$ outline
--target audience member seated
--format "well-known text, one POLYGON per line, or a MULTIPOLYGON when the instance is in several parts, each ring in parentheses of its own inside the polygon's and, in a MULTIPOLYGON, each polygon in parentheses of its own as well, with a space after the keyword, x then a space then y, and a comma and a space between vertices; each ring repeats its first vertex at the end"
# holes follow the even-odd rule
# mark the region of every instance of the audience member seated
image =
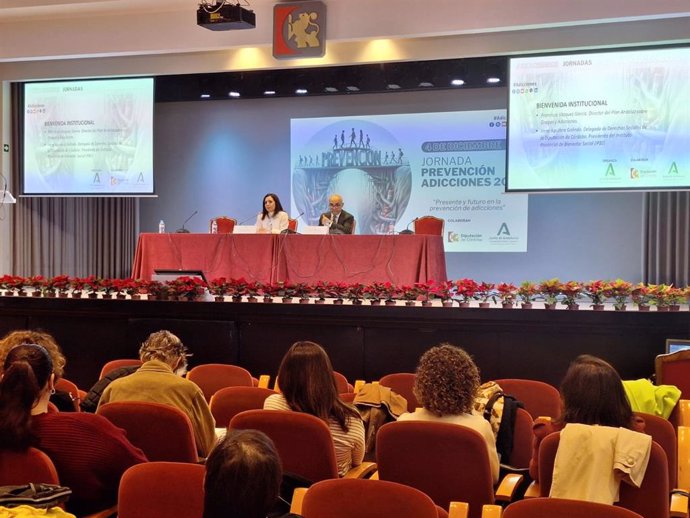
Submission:
POLYGON ((321 419, 328 424, 333 438, 339 474, 343 476, 350 468, 361 464, 364 456, 365 448, 364 428, 361 416, 354 407, 343 402, 339 397, 330 360, 324 349, 318 344, 306 340, 293 344, 284 357, 279 368, 277 381, 281 394, 270 395, 265 401, 263 409, 276 410, 289 410, 311 414, 321 419))
POLYGON ((560 389, 563 408, 561 416, 554 421, 539 418, 535 421, 533 429, 534 433, 532 456, 530 463, 530 475, 535 481, 539 481, 538 464, 538 451, 542 440, 549 434, 563 429, 569 423, 626 428, 638 432, 644 432, 645 424, 643 419, 634 415, 624 390, 620 376, 610 364, 599 358, 589 355, 581 355, 571 363, 562 382, 560 389))
MULTIPOLYGON (((51 356, 56 381, 64 376, 64 370, 66 363, 66 359, 54 338, 49 334, 41 331, 21 330, 16 330, 5 336, 0 342, 0 374, 1 374, 5 359, 9 350, 18 345, 27 344, 35 344, 40 345, 46 349, 51 356)), ((58 390, 50 396, 50 402, 54 404, 60 411, 74 411, 75 407, 71 396, 66 392, 58 390)))
POLYGON ((268 516, 279 518, 275 511, 279 506, 279 496, 282 478, 282 469, 280 459, 271 439, 261 432, 256 430, 231 431, 213 450, 206 461, 206 474, 204 484, 204 509, 203 518, 264 518, 268 516))
POLYGON ((194 430, 197 449, 201 457, 206 457, 215 443, 215 422, 201 389, 194 383, 182 377, 179 373, 184 374, 187 366, 187 350, 178 337, 168 331, 162 330, 150 335, 142 345, 139 352, 143 364, 136 372, 113 381, 104 390, 98 406, 117 401, 140 401, 161 403, 177 407, 189 416, 194 430))
POLYGON ((115 505, 120 477, 129 467, 147 460, 141 451, 130 444, 122 430, 116 427, 103 417, 82 412, 47 412, 49 396, 53 390, 55 378, 52 360, 48 351, 40 345, 18 345, 8 352, 4 364, 4 371, 0 383, 0 444, 3 448, 21 451, 31 446, 37 447, 46 453, 55 464, 61 484, 70 487, 73 492, 67 506, 68 510, 78 515, 87 514, 115 505))
POLYGON ((430 349, 422 355, 418 364, 413 392, 422 406, 411 413, 405 413, 399 417, 397 421, 430 421, 462 425, 475 430, 480 433, 486 442, 494 484, 499 480, 499 462, 494 434, 489 422, 481 416, 473 412, 474 399, 480 385, 479 370, 471 358, 463 349, 445 343, 430 349))
POLYGON ((106 387, 115 380, 129 375, 137 371, 140 367, 140 365, 129 365, 127 366, 117 368, 110 371, 93 385, 84 398, 80 403, 80 407, 82 411, 94 413, 96 412, 102 394, 106 387))

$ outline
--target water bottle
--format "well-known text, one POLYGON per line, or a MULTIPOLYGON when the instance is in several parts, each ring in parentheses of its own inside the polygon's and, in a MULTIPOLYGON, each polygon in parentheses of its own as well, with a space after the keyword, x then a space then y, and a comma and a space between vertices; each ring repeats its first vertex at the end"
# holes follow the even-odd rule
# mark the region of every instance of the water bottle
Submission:
POLYGON ((217 221, 214 219, 211 224, 211 233, 213 234, 217 234, 218 232, 218 230, 217 221))
POLYGON ((159 233, 165 233, 165 224, 163 220, 160 220, 158 230, 159 233))

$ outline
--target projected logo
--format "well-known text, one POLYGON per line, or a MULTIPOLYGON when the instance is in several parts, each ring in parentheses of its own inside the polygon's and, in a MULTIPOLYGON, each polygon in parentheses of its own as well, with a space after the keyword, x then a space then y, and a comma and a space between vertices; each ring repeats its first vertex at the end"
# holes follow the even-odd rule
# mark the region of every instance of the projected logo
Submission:
POLYGON ((383 126, 362 120, 352 120, 332 124, 317 131, 293 157, 292 195, 297 208, 309 225, 318 225, 320 214, 328 210, 328 198, 333 192, 343 196, 346 211, 353 213, 357 222, 357 234, 390 234, 408 205, 411 191, 411 172, 409 162, 399 142, 383 126))

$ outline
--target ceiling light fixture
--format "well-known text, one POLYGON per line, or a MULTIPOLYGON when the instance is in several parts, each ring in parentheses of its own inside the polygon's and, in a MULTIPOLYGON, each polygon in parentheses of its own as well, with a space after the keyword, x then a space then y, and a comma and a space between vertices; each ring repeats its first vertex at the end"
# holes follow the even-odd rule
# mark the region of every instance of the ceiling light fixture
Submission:
POLYGON ((239 98, 241 95, 239 92, 235 91, 230 91, 228 94, 229 97, 235 98, 239 98))
POLYGON ((264 93, 264 95, 269 96, 277 94, 275 90, 265 90, 264 93))
POLYGON ((465 84, 465 81, 461 79, 455 79, 451 80, 450 84, 454 86, 461 86, 465 84))
POLYGON ((486 78, 486 82, 490 84, 496 84, 501 82, 500 78, 493 76, 486 78))
POLYGON ((303 95, 308 93, 307 89, 301 88, 299 88, 295 90, 295 93, 299 95, 303 95))
POLYGON ((200 97, 203 99, 207 99, 211 97, 210 94, 205 93, 200 95, 200 97))

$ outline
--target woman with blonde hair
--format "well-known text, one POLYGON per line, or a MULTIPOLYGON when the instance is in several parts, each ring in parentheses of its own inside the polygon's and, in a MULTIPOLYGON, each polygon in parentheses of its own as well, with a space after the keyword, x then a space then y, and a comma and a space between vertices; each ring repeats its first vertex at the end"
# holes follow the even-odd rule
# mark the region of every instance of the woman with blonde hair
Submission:
POLYGON ((431 421, 461 425, 473 429, 481 434, 486 443, 494 482, 498 482, 499 470, 499 462, 494 434, 488 421, 473 411, 473 406, 480 384, 479 370, 471 358, 463 349, 444 343, 427 350, 422 356, 418 365, 413 389, 415 395, 422 406, 413 412, 401 415, 397 421, 431 421))
POLYGON ((343 402, 339 397, 330 360, 324 349, 318 344, 307 340, 294 343, 282 360, 278 374, 278 382, 281 393, 269 396, 264 403, 264 409, 275 410, 289 410, 311 414, 321 419, 329 426, 334 444, 339 474, 344 475, 351 467, 360 465, 363 459, 365 448, 364 428, 362 418, 355 408, 343 402))

